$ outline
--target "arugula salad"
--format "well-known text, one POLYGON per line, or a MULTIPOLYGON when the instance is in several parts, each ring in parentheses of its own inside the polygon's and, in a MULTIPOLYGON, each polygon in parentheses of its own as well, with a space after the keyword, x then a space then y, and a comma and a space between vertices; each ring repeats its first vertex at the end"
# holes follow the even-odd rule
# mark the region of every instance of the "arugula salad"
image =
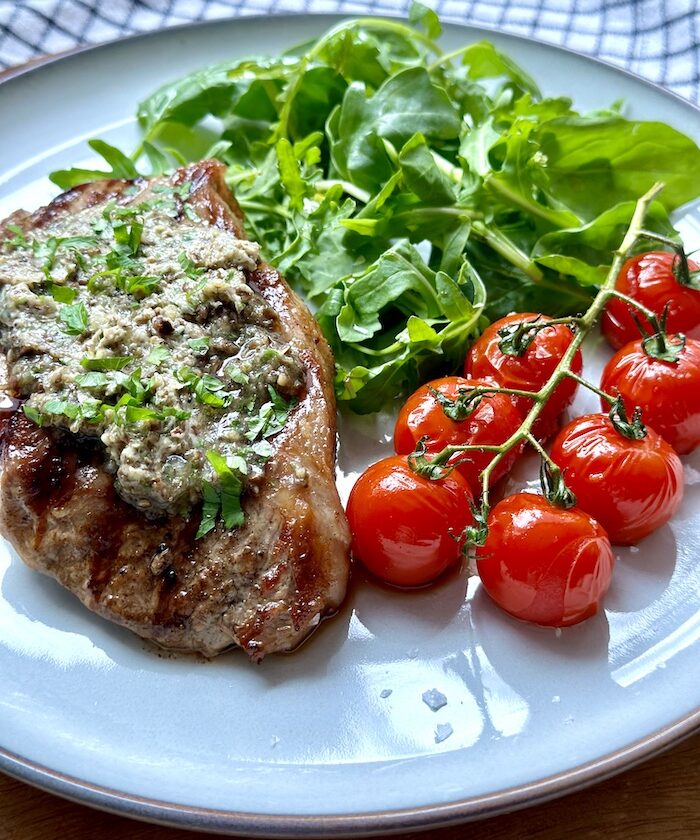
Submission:
POLYGON ((668 212, 700 195, 700 150, 690 138, 666 124, 625 119, 622 102, 592 113, 579 113, 567 97, 545 98, 527 73, 488 42, 472 43, 446 55, 439 45, 440 23, 434 11, 414 2, 408 22, 368 18, 344 21, 317 39, 277 56, 236 59, 205 68, 160 88, 137 106, 144 139, 130 155, 96 139, 89 145, 106 160, 109 171, 73 169, 54 172, 50 178, 63 189, 98 178, 161 174, 180 164, 211 155, 228 164, 227 179, 245 213, 249 235, 260 243, 264 255, 310 303, 336 357, 336 395, 358 413, 375 412, 390 398, 411 389, 437 371, 451 372, 463 361, 466 348, 491 321, 515 310, 564 316, 585 310, 594 298, 633 214, 636 199, 659 180, 666 188, 647 210, 648 229, 675 238, 668 212))

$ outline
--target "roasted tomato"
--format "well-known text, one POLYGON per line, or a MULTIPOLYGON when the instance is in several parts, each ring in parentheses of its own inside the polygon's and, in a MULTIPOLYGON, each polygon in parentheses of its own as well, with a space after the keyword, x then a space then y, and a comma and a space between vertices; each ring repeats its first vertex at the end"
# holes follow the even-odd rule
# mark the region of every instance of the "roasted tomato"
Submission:
MULTIPOLYGON (((540 323, 552 320, 544 316, 528 313, 515 313, 491 324, 471 348, 465 361, 465 375, 480 378, 492 378, 502 387, 524 390, 537 391, 546 383, 573 339, 573 333, 566 325, 558 324, 531 333, 532 340, 520 355, 504 352, 501 345, 505 333, 528 321, 540 323)), ((542 411, 533 429, 534 434, 542 440, 557 431, 561 414, 572 401, 577 385, 574 380, 567 378, 561 382, 542 411)), ((518 397, 518 407, 523 415, 527 414, 533 403, 528 397, 518 397)), ((580 375, 582 368, 582 355, 578 350, 570 366, 573 372, 580 375)))
MULTIPOLYGON (((601 389, 609 394, 622 396, 629 415, 638 405, 642 410, 642 421, 660 434, 680 455, 692 451, 700 442, 700 340, 685 339, 683 349, 679 351, 677 361, 668 361, 651 356, 645 351, 641 340, 631 342, 616 353, 604 369, 601 381, 601 389)), ((671 336, 670 342, 680 342, 681 338, 671 336)))
MULTIPOLYGON (((626 261, 616 281, 615 289, 637 301, 661 317, 667 307, 666 326, 669 332, 686 334, 700 340, 700 291, 678 281, 674 273, 674 265, 679 258, 674 254, 661 251, 652 251, 632 257, 626 261)), ((640 331, 632 316, 633 308, 620 299, 611 298, 601 320, 601 329, 611 346, 617 349, 640 337, 640 331)), ((698 271, 700 266, 688 260, 688 271, 698 271)), ((636 312, 644 327, 651 328, 646 318, 636 312)))
POLYGON ((347 506, 347 513, 353 539, 352 548, 354 557, 385 582, 402 587, 420 586, 431 582, 461 558, 459 538, 466 526, 474 522, 471 510, 472 497, 466 480, 456 471, 443 479, 434 481, 423 477, 412 471, 405 456, 393 456, 370 466, 360 477, 352 489, 347 506))
POLYGON ((484 545, 476 549, 477 567, 483 586, 494 601, 507 612, 518 618, 541 625, 561 627, 573 625, 595 614, 609 585, 614 563, 612 548, 606 532, 595 519, 578 508, 564 509, 555 506, 542 496, 530 493, 519 493, 504 499, 495 506, 488 517, 488 535, 484 545))
POLYGON ((645 436, 640 439, 631 439, 616 429, 607 414, 592 414, 577 418, 565 427, 555 439, 550 455, 562 471, 567 486, 575 494, 577 506, 592 516, 605 528, 612 543, 623 545, 635 544, 670 520, 680 505, 683 494, 683 466, 673 448, 651 428, 647 428, 645 436))
MULTIPOLYGON (((493 387, 494 382, 453 376, 435 380, 421 387, 410 396, 400 411, 394 431, 394 447, 397 454, 407 454, 413 451, 420 439, 427 436, 426 451, 434 454, 449 445, 499 445, 508 439, 518 428, 522 421, 522 416, 509 396, 499 393, 483 395, 463 419, 450 419, 433 391, 453 401, 460 396, 466 396, 476 387, 493 387)), ((481 495, 480 474, 493 457, 493 453, 475 451, 455 456, 454 460, 468 456, 469 460, 460 464, 459 471, 466 479, 474 496, 481 495)), ((521 445, 504 457, 492 474, 492 483, 509 471, 522 450, 521 445)))

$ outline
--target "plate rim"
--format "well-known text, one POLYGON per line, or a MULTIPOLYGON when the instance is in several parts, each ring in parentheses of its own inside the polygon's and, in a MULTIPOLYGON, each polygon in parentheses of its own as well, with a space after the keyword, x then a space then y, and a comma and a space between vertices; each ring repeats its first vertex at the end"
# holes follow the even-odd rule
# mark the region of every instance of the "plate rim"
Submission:
MULTIPOLYGON (((540 804, 600 782, 655 756, 700 731, 700 708, 699 704, 693 711, 627 745, 585 763, 534 781, 510 787, 494 793, 469 797, 448 803, 396 809, 327 815, 266 814, 191 806, 154 798, 137 796, 63 773, 0 747, 0 771, 20 781, 77 803, 115 814, 166 826, 186 828, 220 834, 277 838, 338 836, 353 837, 402 832, 411 829, 439 828, 486 818, 540 804)), ((249 26, 274 20, 283 26, 285 21, 302 17, 326 21, 328 26, 362 16, 357 14, 299 12, 268 15, 258 14, 189 22, 80 47, 14 71, 0 80, 0 91, 23 81, 28 77, 49 71, 54 65, 78 62, 94 53, 189 31, 236 23, 249 26)), ((534 37, 503 31, 494 26, 463 23, 447 15, 442 19, 443 29, 453 28, 539 46, 606 69, 633 80, 700 115, 700 106, 676 92, 612 62, 534 37)), ((403 15, 388 13, 361 15, 407 21, 403 15)))
POLYGON ((330 833, 338 838, 400 833, 407 830, 437 829, 487 818, 537 805, 580 790, 607 779, 661 753, 700 731, 700 707, 694 711, 624 747, 581 765, 527 784, 513 786, 499 792, 462 799, 446 804, 367 812, 326 815, 265 814, 190 806, 129 794, 64 774, 0 748, 0 770, 19 780, 82 805, 88 805, 107 812, 167 826, 220 834, 270 838, 327 837, 330 833))

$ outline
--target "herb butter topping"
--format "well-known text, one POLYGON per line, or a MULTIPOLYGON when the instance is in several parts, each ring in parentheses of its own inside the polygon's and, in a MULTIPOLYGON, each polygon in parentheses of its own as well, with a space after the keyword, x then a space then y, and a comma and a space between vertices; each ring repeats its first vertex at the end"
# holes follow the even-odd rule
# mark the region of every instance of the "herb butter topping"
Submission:
POLYGON ((119 495, 149 515, 186 515, 202 498, 204 503, 199 536, 213 528, 219 516, 229 529, 243 523, 240 495, 246 485, 253 490, 273 449, 268 439, 281 430, 302 388, 304 374, 298 359, 276 332, 276 315, 245 278, 258 264, 258 245, 200 220, 187 200, 190 185, 166 182, 130 187, 126 198, 59 216, 26 236, 19 226, 10 226, 11 234, 0 246, 0 344, 7 356, 10 391, 26 399, 24 411, 34 422, 102 440, 119 495))

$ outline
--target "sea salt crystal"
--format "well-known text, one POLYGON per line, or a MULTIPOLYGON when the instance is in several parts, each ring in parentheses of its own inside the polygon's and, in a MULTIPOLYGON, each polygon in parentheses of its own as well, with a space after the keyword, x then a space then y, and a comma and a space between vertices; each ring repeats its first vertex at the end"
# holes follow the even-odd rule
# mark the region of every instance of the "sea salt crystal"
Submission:
POLYGON ((453 727, 448 723, 443 724, 438 724, 436 728, 435 735, 434 739, 436 744, 443 742, 453 734, 453 727))
POLYGON ((436 689, 432 689, 422 694, 422 699, 430 709, 434 712, 447 705, 447 700, 446 696, 436 689))

